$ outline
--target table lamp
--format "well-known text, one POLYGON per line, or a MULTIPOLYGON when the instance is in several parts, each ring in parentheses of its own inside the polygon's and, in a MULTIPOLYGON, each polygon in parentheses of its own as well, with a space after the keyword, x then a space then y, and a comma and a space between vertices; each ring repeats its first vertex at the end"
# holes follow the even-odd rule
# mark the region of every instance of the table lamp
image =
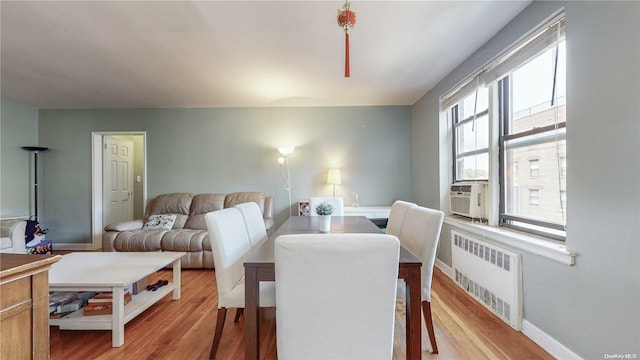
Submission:
POLYGON ((334 198, 336 196, 335 191, 335 185, 340 184, 341 184, 341 175, 339 167, 334 169, 329 169, 327 179, 327 183, 333 185, 333 194, 334 198))

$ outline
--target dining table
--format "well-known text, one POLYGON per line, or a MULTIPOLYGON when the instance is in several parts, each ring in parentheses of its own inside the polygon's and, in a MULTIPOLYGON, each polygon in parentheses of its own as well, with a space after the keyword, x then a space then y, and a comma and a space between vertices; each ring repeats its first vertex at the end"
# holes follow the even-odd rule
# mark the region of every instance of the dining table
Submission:
MULTIPOLYGON (((290 234, 306 234, 319 233, 319 224, 317 216, 290 216, 260 247, 244 262, 245 272, 245 359, 257 360, 260 354, 259 327, 259 285, 261 281, 275 281, 274 248, 274 241, 278 236, 290 234)), ((400 247, 398 279, 403 279, 406 284, 405 300, 406 308, 406 360, 421 359, 421 270, 422 262, 405 248, 400 247)), ((330 233, 382 233, 381 229, 365 216, 331 216, 330 233)), ((361 261, 354 257, 354 262, 361 261)))

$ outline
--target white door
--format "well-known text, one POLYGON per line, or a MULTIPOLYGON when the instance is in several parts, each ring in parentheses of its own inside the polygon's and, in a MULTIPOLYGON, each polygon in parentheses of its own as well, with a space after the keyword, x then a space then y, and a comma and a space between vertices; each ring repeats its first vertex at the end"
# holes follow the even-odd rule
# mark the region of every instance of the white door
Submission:
POLYGON ((117 222, 133 220, 133 205, 134 200, 133 193, 133 142, 128 140, 110 136, 104 136, 103 169, 103 224, 106 225, 117 222))

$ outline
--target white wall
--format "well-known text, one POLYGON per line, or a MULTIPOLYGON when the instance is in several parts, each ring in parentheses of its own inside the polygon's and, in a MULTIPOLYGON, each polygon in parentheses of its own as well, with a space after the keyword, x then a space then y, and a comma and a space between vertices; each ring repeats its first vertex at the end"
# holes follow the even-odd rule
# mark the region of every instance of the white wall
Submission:
MULTIPOLYGON (((525 320, 585 359, 602 359, 614 354, 640 354, 640 185, 640 67, 640 2, 543 2, 535 1, 498 34, 444 79, 413 107, 414 201, 439 209, 447 183, 431 173, 447 160, 449 150, 442 137, 448 127, 439 120, 438 97, 545 19, 562 6, 566 7, 567 65, 567 118, 568 186, 567 247, 577 253, 575 266, 567 266, 539 256, 523 252, 523 291, 525 320), (433 143, 439 143, 439 151, 433 151, 433 143)), ((444 226, 438 258, 446 264, 451 265, 449 231, 452 227, 444 226)))

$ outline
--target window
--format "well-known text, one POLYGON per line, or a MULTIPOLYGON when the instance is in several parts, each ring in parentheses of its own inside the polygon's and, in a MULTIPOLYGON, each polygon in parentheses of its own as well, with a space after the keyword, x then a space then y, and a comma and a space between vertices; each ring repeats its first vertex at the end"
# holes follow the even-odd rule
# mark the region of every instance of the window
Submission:
POLYGON ((566 222, 566 180, 567 172, 565 111, 566 105, 566 60, 563 12, 539 28, 534 30, 526 38, 491 61, 456 87, 441 97, 441 108, 446 111, 450 121, 453 150, 452 165, 453 181, 476 180, 487 180, 499 190, 499 194, 490 198, 498 203, 490 207, 496 213, 488 214, 490 225, 508 227, 564 241, 566 222))
POLYGON ((532 190, 529 190, 529 205, 532 206, 538 206, 539 204, 539 190, 534 189, 530 189, 532 190))
POLYGON ((530 168, 530 175, 528 175, 532 178, 538 177, 539 175, 539 163, 538 159, 533 159, 535 160, 529 160, 530 168))
POLYGON ((529 177, 524 178, 510 172, 502 174, 500 221, 502 225, 558 238, 563 238, 566 221, 565 206, 563 202, 561 192, 566 190, 566 175, 565 104, 565 42, 561 41, 557 46, 549 48, 518 67, 498 82, 500 107, 499 120, 501 128, 501 136, 499 141, 501 166, 505 169, 511 168, 515 162, 525 159, 529 160, 529 177), (519 191, 523 188, 529 188, 529 207, 516 206, 521 203, 519 191))
POLYGON ((489 103, 488 98, 488 89, 483 87, 466 97, 452 108, 451 113, 454 131, 454 151, 455 155, 454 178, 456 181, 465 180, 487 180, 489 167, 488 146, 489 121, 488 110, 489 103))

